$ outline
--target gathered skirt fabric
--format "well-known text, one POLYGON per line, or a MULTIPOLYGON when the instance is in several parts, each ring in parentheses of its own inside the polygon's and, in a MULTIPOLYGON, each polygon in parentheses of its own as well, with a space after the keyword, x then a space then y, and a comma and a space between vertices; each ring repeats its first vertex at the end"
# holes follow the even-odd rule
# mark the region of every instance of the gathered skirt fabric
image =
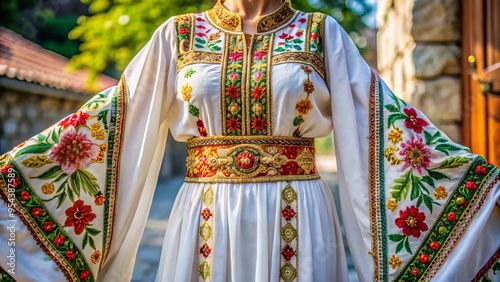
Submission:
MULTIPOLYGON (((213 214, 213 239, 210 277, 212 281, 280 281, 280 270, 283 264, 281 256, 283 245, 281 238, 282 223, 281 193, 288 183, 282 182, 235 184, 221 183, 208 184, 204 183, 184 183, 178 194, 169 219, 156 281, 198 281, 200 260, 199 241, 203 240, 199 231, 203 201, 203 194, 210 185, 214 193, 213 214)), ((297 193, 297 215, 298 246, 296 250, 298 281, 348 281, 348 272, 342 238, 332 194, 327 185, 322 179, 308 181, 293 181, 289 184, 297 193)))

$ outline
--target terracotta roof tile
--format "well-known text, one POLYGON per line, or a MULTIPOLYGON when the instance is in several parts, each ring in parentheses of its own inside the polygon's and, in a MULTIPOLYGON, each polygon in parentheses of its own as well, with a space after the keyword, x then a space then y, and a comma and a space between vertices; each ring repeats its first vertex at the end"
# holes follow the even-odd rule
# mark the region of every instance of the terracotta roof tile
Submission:
POLYGON ((96 89, 90 89, 86 83, 88 72, 84 70, 72 71, 67 70, 68 59, 44 48, 24 38, 20 35, 3 27, 0 27, 0 77, 5 76, 63 90, 88 94, 94 94, 101 90, 117 84, 117 80, 105 75, 98 75, 96 89))

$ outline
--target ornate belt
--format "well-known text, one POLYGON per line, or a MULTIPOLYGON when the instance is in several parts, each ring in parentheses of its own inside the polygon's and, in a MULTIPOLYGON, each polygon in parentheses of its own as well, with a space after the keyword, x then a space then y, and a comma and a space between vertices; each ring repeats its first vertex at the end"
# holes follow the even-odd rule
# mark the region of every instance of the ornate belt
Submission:
POLYGON ((216 182, 237 183, 283 181, 319 179, 315 164, 314 138, 280 137, 248 136, 214 136, 212 137, 198 137, 188 140, 186 144, 188 148, 186 163, 187 169, 185 182, 193 182, 212 183, 216 182))

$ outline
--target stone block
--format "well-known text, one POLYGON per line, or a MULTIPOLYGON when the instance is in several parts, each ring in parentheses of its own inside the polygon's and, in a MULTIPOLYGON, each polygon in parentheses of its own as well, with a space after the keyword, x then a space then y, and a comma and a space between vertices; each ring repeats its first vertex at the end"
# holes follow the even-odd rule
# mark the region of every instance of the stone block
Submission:
POLYGON ((459 77, 443 77, 433 80, 417 80, 417 87, 412 99, 412 104, 419 109, 434 123, 452 123, 461 121, 462 115, 461 92, 460 86, 461 84, 459 77))
POLYGON ((414 2, 412 15, 413 19, 413 25, 411 31, 413 37, 416 42, 455 42, 460 41, 461 36, 460 25, 460 17, 459 13, 460 1, 452 0, 419 0, 414 2))
POLYGON ((430 78, 445 74, 446 75, 458 75, 461 73, 460 56, 461 51, 459 46, 455 45, 427 45, 417 44, 413 52, 413 55, 416 73, 416 78, 430 78))

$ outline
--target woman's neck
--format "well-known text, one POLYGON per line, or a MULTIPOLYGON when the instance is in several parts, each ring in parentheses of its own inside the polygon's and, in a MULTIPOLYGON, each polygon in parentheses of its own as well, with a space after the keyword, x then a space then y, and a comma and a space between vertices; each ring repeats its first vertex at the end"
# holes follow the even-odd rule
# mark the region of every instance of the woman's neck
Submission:
POLYGON ((257 32, 257 24, 260 18, 275 11, 283 4, 283 0, 226 0, 222 3, 228 10, 240 16, 242 21, 243 27, 245 33, 252 33, 252 34, 257 32))

